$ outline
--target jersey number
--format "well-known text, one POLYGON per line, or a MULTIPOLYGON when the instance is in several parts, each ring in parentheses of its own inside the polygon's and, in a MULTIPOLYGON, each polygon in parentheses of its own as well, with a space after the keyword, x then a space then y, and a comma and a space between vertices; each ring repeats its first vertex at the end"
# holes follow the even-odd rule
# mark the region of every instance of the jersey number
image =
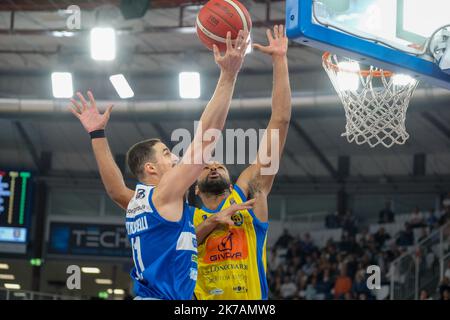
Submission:
POLYGON ((142 278, 142 274, 145 268, 143 263, 141 251, 141 245, 140 238, 141 237, 137 236, 133 238, 132 237, 131 245, 132 243, 133 255, 134 264, 135 266, 137 275, 141 280, 142 278))

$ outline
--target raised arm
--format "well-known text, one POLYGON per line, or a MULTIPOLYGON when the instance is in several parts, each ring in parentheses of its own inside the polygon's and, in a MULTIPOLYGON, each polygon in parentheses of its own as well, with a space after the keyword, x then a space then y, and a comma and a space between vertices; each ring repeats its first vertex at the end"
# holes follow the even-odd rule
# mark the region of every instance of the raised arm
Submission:
POLYGON ((267 30, 268 46, 263 46, 255 43, 254 47, 264 53, 271 55, 273 64, 273 77, 272 108, 271 117, 261 142, 256 161, 242 172, 237 181, 237 185, 241 188, 246 196, 253 197, 257 196, 258 200, 255 206, 255 213, 260 220, 267 221, 267 197, 270 192, 279 164, 286 140, 291 114, 291 91, 290 87, 287 57, 288 40, 285 34, 283 25, 273 27, 273 35, 271 30, 267 30))
MULTIPOLYGON (((121 207, 126 209, 128 204, 134 193, 133 191, 126 186, 122 174, 115 161, 111 152, 106 136, 102 137, 91 138, 91 143, 97 164, 103 184, 109 197, 121 207)), ((92 132, 100 130, 105 130, 108 121, 113 107, 109 106, 105 112, 101 115, 98 109, 92 92, 88 91, 89 104, 85 99, 81 93, 76 93, 81 102, 71 99, 72 105, 70 110, 80 121, 87 132, 91 134, 92 132)))
POLYGON ((240 204, 235 203, 227 208, 220 212, 210 216, 196 227, 196 233, 198 245, 199 244, 203 243, 204 239, 218 226, 221 224, 232 226, 234 225, 234 221, 231 218, 235 213, 241 210, 245 210, 252 209, 255 201, 256 200, 252 199, 248 201, 240 204))
POLYGON ((208 161, 217 139, 206 140, 202 134, 209 130, 214 129, 220 132, 223 128, 229 110, 237 76, 243 62, 247 45, 248 37, 248 33, 240 31, 238 37, 233 46, 230 33, 227 34, 227 50, 224 56, 220 54, 218 48, 214 45, 214 54, 215 60, 221 70, 220 77, 213 96, 207 105, 200 119, 199 125, 193 139, 184 156, 178 165, 164 175, 154 193, 153 199, 160 213, 166 210, 161 210, 161 206, 165 206, 173 201, 178 201, 182 198, 186 191, 196 180, 201 172, 206 161, 208 161))

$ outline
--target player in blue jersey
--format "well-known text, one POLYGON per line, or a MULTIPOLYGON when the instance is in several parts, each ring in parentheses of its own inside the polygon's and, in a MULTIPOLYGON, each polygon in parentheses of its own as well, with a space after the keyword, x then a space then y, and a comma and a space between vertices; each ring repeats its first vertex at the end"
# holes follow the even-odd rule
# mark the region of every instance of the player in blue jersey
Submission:
POLYGON ((221 71, 217 86, 213 96, 202 114, 198 128, 191 144, 180 161, 160 139, 153 139, 142 141, 131 147, 127 154, 127 163, 130 170, 139 181, 134 191, 127 190, 119 169, 111 165, 113 158, 106 139, 104 131, 112 110, 112 105, 101 115, 98 110, 92 93, 88 92, 89 102, 78 92, 79 101, 72 99, 71 111, 80 121, 91 137, 92 145, 102 180, 110 197, 126 210, 126 225, 129 238, 132 246, 134 265, 131 275, 135 282, 135 292, 138 297, 150 299, 192 299, 197 275, 197 246, 192 212, 184 200, 185 193, 196 180, 204 168, 206 157, 211 156, 204 150, 212 150, 216 141, 205 141, 201 132, 211 129, 222 130, 229 109, 237 75, 242 65, 248 43, 248 33, 240 32, 233 46, 230 33, 227 34, 227 49, 225 54, 221 55, 217 47, 214 47, 214 58, 221 71))

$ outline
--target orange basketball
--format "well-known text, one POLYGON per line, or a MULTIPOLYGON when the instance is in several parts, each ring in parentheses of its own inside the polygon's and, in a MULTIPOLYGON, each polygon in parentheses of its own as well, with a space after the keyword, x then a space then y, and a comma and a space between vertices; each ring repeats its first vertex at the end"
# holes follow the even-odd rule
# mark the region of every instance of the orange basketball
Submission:
POLYGON ((202 42, 207 48, 212 49, 214 43, 217 45, 220 51, 226 51, 226 34, 230 30, 232 39, 236 39, 239 31, 240 30, 251 32, 252 22, 250 16, 246 8, 241 3, 236 0, 211 0, 205 4, 199 12, 196 21, 196 28, 198 36, 202 42))

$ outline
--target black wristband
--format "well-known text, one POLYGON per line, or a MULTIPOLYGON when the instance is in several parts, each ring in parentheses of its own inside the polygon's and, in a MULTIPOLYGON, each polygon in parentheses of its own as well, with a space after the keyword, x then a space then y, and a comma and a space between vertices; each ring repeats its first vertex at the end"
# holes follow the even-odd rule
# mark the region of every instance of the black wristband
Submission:
POLYGON ((101 130, 95 130, 89 133, 89 134, 91 138, 91 139, 100 138, 104 138, 105 136, 105 130, 103 129, 99 129, 101 130))

